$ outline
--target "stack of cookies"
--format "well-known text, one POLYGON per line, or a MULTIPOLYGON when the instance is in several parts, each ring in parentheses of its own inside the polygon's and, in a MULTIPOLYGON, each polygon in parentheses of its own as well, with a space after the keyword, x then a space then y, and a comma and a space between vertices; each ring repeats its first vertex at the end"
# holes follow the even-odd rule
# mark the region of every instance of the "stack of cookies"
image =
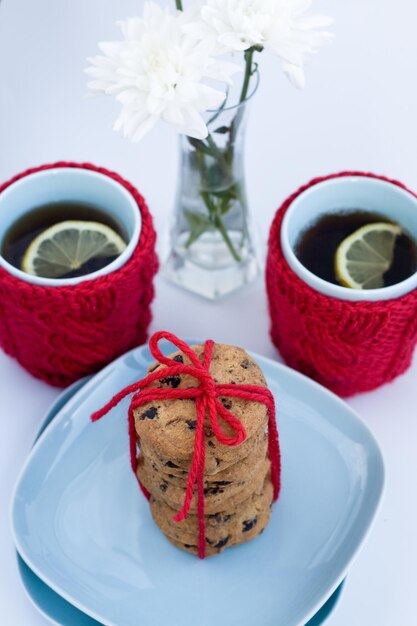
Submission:
MULTIPOLYGON (((207 419, 205 429, 205 460, 204 483, 205 505, 206 556, 213 555, 228 547, 248 541, 261 533, 268 523, 273 496, 266 430, 268 418, 266 407, 261 403, 235 398, 225 397, 218 400, 237 417, 246 430, 247 438, 238 446, 226 446, 221 444, 214 435, 207 419)), ((175 523, 172 518, 182 509, 187 478, 193 456, 196 425, 196 408, 194 399, 173 399, 148 403, 135 410, 135 424, 140 450, 137 469, 138 478, 149 493, 152 515, 157 525, 173 544, 194 554, 198 553, 197 497, 194 493, 189 514, 183 522, 175 523)), ((266 382, 260 368, 242 348, 215 343, 209 370, 216 384, 247 384, 266 387, 266 382)), ((188 375, 170 375, 167 371, 167 376, 154 383, 155 387, 187 388, 199 386, 199 381, 188 375)), ((178 362, 189 364, 188 358, 179 351, 169 356, 178 362)), ((223 432, 230 437, 234 434, 230 426, 220 419, 223 432)), ((198 345, 191 347, 201 359, 204 347, 198 345)), ((166 366, 162 364, 154 364, 149 369, 149 373, 166 366)))

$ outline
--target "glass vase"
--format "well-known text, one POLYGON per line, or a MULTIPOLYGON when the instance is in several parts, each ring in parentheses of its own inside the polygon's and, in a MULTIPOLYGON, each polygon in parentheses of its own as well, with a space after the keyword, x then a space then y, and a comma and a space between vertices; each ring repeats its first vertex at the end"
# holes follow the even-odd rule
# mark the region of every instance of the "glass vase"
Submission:
POLYGON ((209 114, 206 121, 209 132, 207 139, 199 140, 184 136, 180 137, 180 171, 174 215, 171 223, 169 253, 164 270, 166 277, 174 283, 210 299, 215 299, 233 291, 254 279, 259 272, 260 268, 255 249, 253 226, 250 217, 245 184, 244 155, 245 128, 249 98, 234 106, 224 106, 209 114))

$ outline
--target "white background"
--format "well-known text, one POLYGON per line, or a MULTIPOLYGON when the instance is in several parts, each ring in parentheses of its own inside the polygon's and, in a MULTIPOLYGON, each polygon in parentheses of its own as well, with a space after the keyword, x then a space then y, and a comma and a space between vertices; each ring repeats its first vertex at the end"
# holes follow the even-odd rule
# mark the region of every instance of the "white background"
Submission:
MULTIPOLYGON (((275 58, 262 58, 261 86, 252 107, 247 140, 247 176, 252 210, 260 226, 264 240, 277 205, 293 190, 314 176, 352 168, 390 175, 417 189, 417 39, 415 31, 417 4, 411 0, 350 0, 346 2, 317 0, 317 8, 335 16, 335 43, 318 54, 308 68, 308 85, 304 92, 295 91, 286 81, 275 58)), ((159 233, 163 232, 173 204, 176 176, 177 152, 176 137, 168 128, 160 127, 138 145, 130 145, 110 130, 118 106, 110 100, 85 98, 84 58, 96 53, 96 42, 117 37, 114 21, 139 12, 141 0, 4 0, 0 5, 0 180, 4 180, 27 167, 61 159, 88 160, 118 171, 137 185, 149 203, 159 233)), ((392 384, 350 400, 374 433, 384 451, 387 477, 385 501, 372 533, 348 577, 340 605, 329 621, 329 626, 407 626, 417 623, 417 584, 417 360, 409 372, 392 384)), ((26 374, 15 362, 0 353, 0 623, 9 626, 41 626, 47 623, 30 605, 19 585, 8 518, 11 490, 44 413, 58 392, 26 374)), ((158 278, 152 329, 167 328, 182 336, 208 337, 242 346, 279 359, 268 337, 268 320, 263 280, 218 303, 210 303, 176 289, 158 278)))

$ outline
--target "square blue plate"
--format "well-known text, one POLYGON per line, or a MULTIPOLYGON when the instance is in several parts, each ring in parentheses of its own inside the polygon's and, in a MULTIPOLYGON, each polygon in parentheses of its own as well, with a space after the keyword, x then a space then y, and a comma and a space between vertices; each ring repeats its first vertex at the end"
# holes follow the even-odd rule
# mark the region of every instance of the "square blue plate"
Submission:
POLYGON ((95 425, 90 423, 89 416, 119 389, 143 376, 151 358, 147 349, 142 347, 124 355, 93 378, 65 405, 35 445, 19 478, 12 506, 12 524, 17 549, 30 568, 55 591, 87 614, 108 626, 178 626, 223 626, 295 626, 305 624, 338 586, 366 536, 376 512, 383 488, 383 462, 375 440, 357 416, 343 401, 302 375, 262 357, 254 355, 264 372, 277 403, 283 469, 281 498, 275 506, 270 525, 259 539, 202 562, 170 545, 153 523, 146 501, 141 496, 129 465, 126 416, 127 401, 95 425))

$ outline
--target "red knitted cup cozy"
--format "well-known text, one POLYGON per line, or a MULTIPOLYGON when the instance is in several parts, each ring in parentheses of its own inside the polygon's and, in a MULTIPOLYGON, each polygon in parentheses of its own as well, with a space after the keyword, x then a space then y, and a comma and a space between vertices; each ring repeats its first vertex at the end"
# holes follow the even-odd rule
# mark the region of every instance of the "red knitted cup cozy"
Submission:
POLYGON ((148 327, 151 317, 150 304, 154 295, 153 279, 158 267, 155 246, 156 237, 151 216, 143 198, 131 184, 115 173, 88 163, 58 162, 25 171, 0 186, 0 193, 14 182, 34 172, 61 167, 81 168, 96 171, 113 179, 125 187, 136 201, 142 218, 142 224, 139 242, 133 254, 124 266, 113 272, 90 281, 68 286, 48 287, 31 284, 16 278, 0 267, 0 346, 33 375, 57 386, 65 386, 83 376, 96 371, 127 350, 146 341, 148 327))
MULTIPOLYGON (((267 388, 254 385, 232 384, 216 384, 209 371, 214 343, 211 339, 205 342, 202 362, 187 344, 169 332, 159 331, 151 337, 149 344, 151 354, 166 367, 149 374, 141 380, 128 386, 115 395, 106 405, 91 416, 93 422, 99 420, 128 395, 133 394, 128 413, 131 468, 137 478, 137 440, 134 417, 134 410, 142 405, 155 400, 184 399, 195 399, 197 422, 193 457, 187 480, 182 510, 173 518, 175 522, 181 522, 188 514, 195 486, 197 490, 197 510, 199 530, 198 557, 205 558, 204 483, 205 452, 204 429, 205 418, 208 419, 214 434, 220 443, 229 446, 237 446, 247 438, 244 427, 235 415, 225 408, 217 398, 220 396, 225 397, 239 398, 264 404, 268 411, 268 448, 271 465, 271 476, 274 492, 274 500, 278 499, 280 488, 280 452, 275 413, 274 397, 267 388), (192 376, 201 383, 197 387, 172 389, 166 388, 149 387, 150 384, 167 376, 167 367, 171 376, 186 374, 192 376), (190 359, 191 365, 183 364, 163 355, 158 344, 163 339, 169 341, 190 359), (230 425, 234 432, 234 437, 224 435, 218 417, 230 425)), ((141 489, 147 499, 151 496, 138 480, 141 489)))
POLYGON ((417 338, 417 289, 397 299, 376 302, 344 301, 321 294, 302 281, 290 268, 283 255, 280 239, 281 225, 285 212, 297 196, 310 187, 325 180, 342 176, 366 176, 390 182, 411 193, 404 185, 397 181, 373 174, 352 171, 315 179, 297 191, 285 201, 276 214, 270 232, 266 273, 266 280, 270 311, 272 340, 290 366, 306 374, 340 395, 345 396, 373 389, 394 379, 409 367, 417 338))

